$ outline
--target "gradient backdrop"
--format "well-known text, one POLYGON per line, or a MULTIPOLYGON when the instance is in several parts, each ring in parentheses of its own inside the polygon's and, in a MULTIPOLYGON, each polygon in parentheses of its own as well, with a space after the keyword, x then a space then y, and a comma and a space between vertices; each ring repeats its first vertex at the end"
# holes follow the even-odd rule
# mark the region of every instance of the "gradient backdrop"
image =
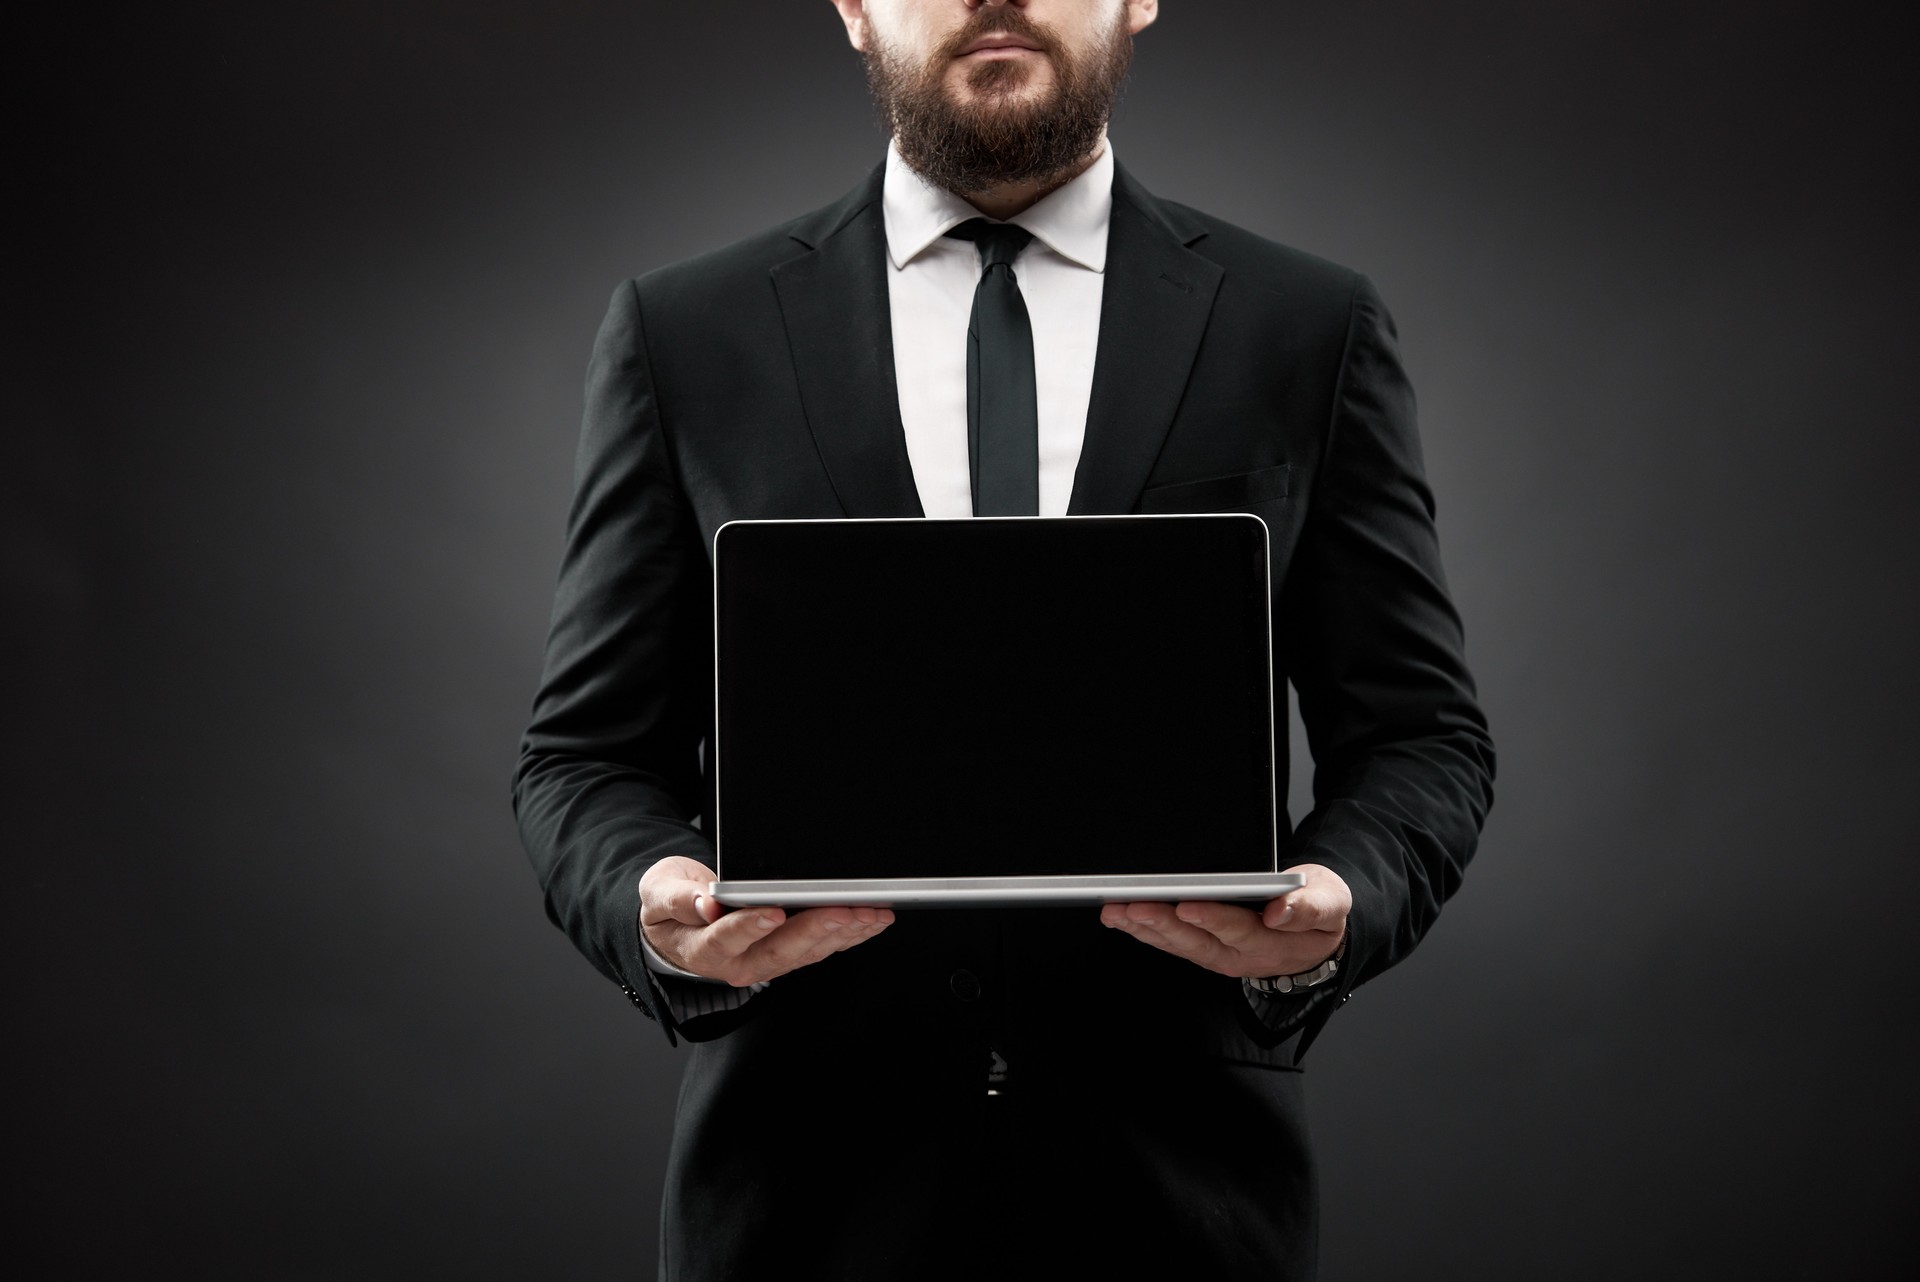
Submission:
MULTIPOLYGON (((89 18, 16 44, 16 230, 8 254, 11 415, 0 494, 7 592, 7 911, 17 1204, 51 1277, 121 1272, 274 1278, 607 1278, 650 1275, 677 1055, 547 924, 508 811, 507 780, 539 665, 587 353, 613 284, 834 199, 883 153, 856 61, 826 3, 345 3, 181 4, 134 19, 89 18)), ((1906 25, 1857 4, 1167 3, 1113 130, 1118 156, 1153 190, 1371 273, 1398 316, 1417 387, 1449 570, 1500 752, 1499 800, 1467 886, 1415 961, 1362 991, 1310 1058, 1329 1278, 1882 1277, 1916 1256, 1913 927, 1920 873, 1914 374, 1915 116, 1906 25)), ((790 1142, 888 1148, 884 1125, 849 1126, 826 1099, 790 1142)))

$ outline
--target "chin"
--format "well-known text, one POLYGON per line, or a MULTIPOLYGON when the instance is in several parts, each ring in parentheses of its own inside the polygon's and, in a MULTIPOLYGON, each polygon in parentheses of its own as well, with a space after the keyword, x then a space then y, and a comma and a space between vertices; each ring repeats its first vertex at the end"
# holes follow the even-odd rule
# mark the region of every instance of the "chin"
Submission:
POLYGON ((959 84, 953 96, 962 105, 1012 104, 1029 105, 1043 101, 1052 93, 1054 82, 1050 68, 1029 66, 1022 61, 997 61, 974 67, 960 69, 959 84))

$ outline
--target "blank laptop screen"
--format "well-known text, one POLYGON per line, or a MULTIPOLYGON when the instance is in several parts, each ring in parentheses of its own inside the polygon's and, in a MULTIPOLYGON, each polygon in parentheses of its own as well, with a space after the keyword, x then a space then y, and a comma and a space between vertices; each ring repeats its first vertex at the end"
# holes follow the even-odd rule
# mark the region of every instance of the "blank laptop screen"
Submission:
POLYGON ((1273 870, 1276 829, 1266 530, 1250 516, 730 523, 716 543, 718 870, 728 880, 1151 874, 1273 870))

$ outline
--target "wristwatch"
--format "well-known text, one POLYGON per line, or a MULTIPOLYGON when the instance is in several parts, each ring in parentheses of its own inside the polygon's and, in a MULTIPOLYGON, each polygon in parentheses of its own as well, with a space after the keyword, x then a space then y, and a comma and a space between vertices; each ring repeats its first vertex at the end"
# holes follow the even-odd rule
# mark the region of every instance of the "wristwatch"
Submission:
POLYGON ((1243 981, 1254 991, 1269 995, 1280 995, 1320 985, 1331 979, 1338 973, 1339 964, 1347 949, 1348 941, 1344 932, 1339 946, 1331 956, 1314 968, 1300 974, 1269 977, 1248 977, 1243 981))

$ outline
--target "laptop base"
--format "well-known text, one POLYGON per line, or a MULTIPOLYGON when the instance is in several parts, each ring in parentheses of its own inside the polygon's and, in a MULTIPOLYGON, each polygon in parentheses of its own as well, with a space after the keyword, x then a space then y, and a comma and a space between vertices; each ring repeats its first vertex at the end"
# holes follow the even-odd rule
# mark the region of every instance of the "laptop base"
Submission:
POLYGON ((1263 903, 1303 886, 1305 877, 1296 873, 1245 872, 1237 873, 1112 876, 1044 876, 901 879, 715 881, 709 891, 716 901, 732 907, 774 906, 803 908, 816 906, 939 907, 1103 904, 1110 902, 1257 901, 1263 903))

